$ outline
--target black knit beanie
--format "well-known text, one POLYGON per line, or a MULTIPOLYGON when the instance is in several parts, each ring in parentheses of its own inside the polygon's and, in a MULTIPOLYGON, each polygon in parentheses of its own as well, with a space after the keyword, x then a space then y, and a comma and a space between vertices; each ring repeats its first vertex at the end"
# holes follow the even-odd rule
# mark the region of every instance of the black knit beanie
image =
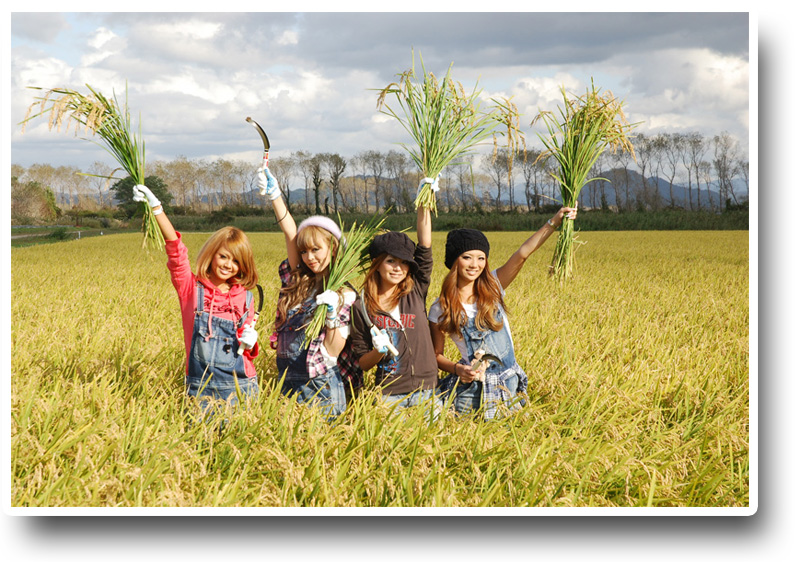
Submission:
POLYGON ((449 270, 460 255, 468 251, 475 250, 479 250, 484 251, 488 260, 490 247, 488 240, 483 233, 478 230, 465 228, 450 231, 447 236, 445 251, 445 265, 449 270))

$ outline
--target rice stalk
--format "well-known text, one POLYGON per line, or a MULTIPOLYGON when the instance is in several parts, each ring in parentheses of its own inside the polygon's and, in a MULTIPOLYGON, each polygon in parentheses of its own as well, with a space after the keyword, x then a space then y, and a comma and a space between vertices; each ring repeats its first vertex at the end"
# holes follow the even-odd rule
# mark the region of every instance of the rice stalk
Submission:
MULTIPOLYGON (((426 71, 421 55, 422 78, 416 72, 413 50, 411 68, 399 74, 399 80, 388 85, 379 91, 377 105, 380 112, 397 119, 411 136, 413 144, 399 143, 411 156, 424 178, 436 179, 447 165, 462 163, 465 156, 474 153, 477 146, 492 136, 496 155, 497 136, 506 136, 509 150, 509 158, 513 160, 513 154, 525 142, 519 127, 517 107, 507 99, 491 99, 491 105, 484 109, 481 104, 481 90, 475 85, 471 92, 465 91, 463 85, 451 78, 452 63, 440 83, 434 74, 426 71), (387 105, 387 96, 394 96, 399 109, 395 110, 387 105)), ((423 207, 431 210, 438 216, 435 193, 431 182, 425 182, 420 188, 415 201, 415 208, 423 207)))
MULTIPOLYGON (((536 160, 552 157, 557 161, 559 174, 550 173, 559 183, 563 205, 569 207, 576 207, 581 189, 586 184, 595 180, 608 180, 602 177, 588 178, 589 173, 599 157, 607 148, 614 152, 621 150, 628 152, 635 158, 634 148, 628 137, 629 131, 637 124, 628 124, 623 111, 623 103, 610 92, 601 93, 592 80, 591 86, 583 96, 569 97, 564 87, 561 88, 564 105, 559 108, 559 117, 548 111, 541 111, 531 124, 542 119, 547 129, 547 134, 538 134, 546 148, 536 160)), ((550 274, 561 282, 571 278, 574 267, 574 225, 571 219, 564 218, 550 267, 550 274)))
MULTIPOLYGON (((110 99, 87 84, 88 94, 65 88, 55 88, 47 90, 30 105, 22 124, 23 133, 27 122, 49 113, 48 129, 60 131, 63 125, 67 133, 72 123, 77 137, 79 132, 97 134, 102 142, 92 141, 108 150, 121 167, 138 184, 143 185, 145 180, 145 149, 140 118, 138 132, 133 130, 127 99, 127 90, 124 104, 120 105, 115 95, 110 99), (38 105, 38 113, 31 114, 38 105)), ((149 247, 163 249, 164 240, 149 204, 143 202, 143 248, 149 247)), ((43 91, 42 87, 30 87, 33 89, 43 91)), ((113 174, 106 179, 113 179, 113 174)))
MULTIPOLYGON (((329 276, 324 284, 324 290, 339 291, 362 275, 370 262, 368 248, 374 236, 381 228, 386 218, 385 214, 381 215, 374 215, 365 223, 353 223, 345 235, 345 229, 340 216, 338 217, 341 230, 343 234, 337 255, 331 260, 329 276)), ((322 331, 325 321, 326 307, 320 306, 315 309, 314 314, 306 327, 306 346, 322 331)))

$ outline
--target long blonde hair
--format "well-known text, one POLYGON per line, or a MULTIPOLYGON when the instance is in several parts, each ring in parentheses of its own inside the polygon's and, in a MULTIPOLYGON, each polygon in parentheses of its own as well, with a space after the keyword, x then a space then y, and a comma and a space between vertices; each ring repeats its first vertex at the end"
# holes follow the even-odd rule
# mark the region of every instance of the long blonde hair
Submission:
MULTIPOLYGON (((490 273, 489 263, 487 259, 485 268, 474 283, 473 290, 476 297, 476 310, 475 325, 480 330, 485 330, 499 331, 503 326, 503 321, 496 316, 500 307, 505 308, 500 284, 496 277, 490 273)), ((441 314, 438 320, 438 327, 443 334, 460 334, 461 330, 467 323, 467 316, 460 299, 457 282, 458 278, 458 266, 456 261, 443 281, 439 301, 441 308, 441 314)))
POLYGON ((249 240, 243 231, 235 227, 228 226, 220 229, 211 235, 204 244, 199 252, 196 264, 195 277, 206 280, 210 277, 213 259, 223 246, 230 252, 232 258, 238 263, 239 269, 233 281, 247 289, 253 289, 258 282, 258 276, 249 240))
MULTIPOLYGON (((362 286, 364 303, 368 313, 372 317, 376 316, 381 307, 380 307, 378 294, 379 290, 380 275, 378 271, 383 262, 389 255, 388 253, 382 253, 373 259, 362 286)), ((412 275, 408 274, 395 288, 391 296, 388 308, 393 310, 397 305, 401 298, 411 292, 414 286, 414 280, 412 275)))
MULTIPOLYGON (((278 300, 275 327, 280 328, 286 321, 288 317, 288 311, 305 301, 315 289, 322 290, 321 286, 317 287, 318 281, 316 275, 311 271, 301 258, 298 267, 291 272, 291 278, 285 287, 281 288, 278 300)), ((302 252, 314 247, 319 247, 323 242, 328 245, 330 253, 329 271, 336 257, 339 246, 339 240, 328 231, 323 228, 310 224, 298 232, 295 241, 298 251, 302 252)))

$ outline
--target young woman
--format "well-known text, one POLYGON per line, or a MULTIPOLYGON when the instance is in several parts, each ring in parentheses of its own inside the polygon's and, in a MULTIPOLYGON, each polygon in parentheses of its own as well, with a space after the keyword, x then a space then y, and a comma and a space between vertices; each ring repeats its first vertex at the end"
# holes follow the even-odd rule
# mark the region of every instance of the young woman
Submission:
POLYGON ((402 408, 425 404, 434 418, 439 415, 439 405, 434 392, 438 382, 438 369, 429 331, 426 325, 426 299, 432 271, 431 228, 430 210, 419 208, 417 216, 417 245, 406 235, 399 232, 388 232, 375 237, 368 250, 373 262, 366 275, 361 296, 353 308, 353 350, 361 368, 366 371, 376 366, 376 383, 380 386, 384 402, 402 408))
POLYGON ((330 272, 331 265, 335 262, 342 234, 335 222, 323 216, 312 216, 296 225, 283 200, 276 180, 267 168, 260 168, 257 175, 259 188, 271 201, 276 218, 285 236, 287 258, 278 266, 281 285, 277 308, 275 326, 277 341, 277 369, 283 380, 281 392, 285 395, 294 397, 298 402, 319 405, 328 420, 332 421, 344 412, 346 404, 345 385, 357 388, 361 383, 363 375, 350 351, 350 308, 356 297, 355 290, 347 289, 340 292, 322 291, 330 272), (307 334, 305 328, 318 306, 326 306, 326 323, 320 334, 307 334))
POLYGON ((257 333, 253 326, 255 311, 251 290, 257 286, 258 277, 249 240, 241 230, 228 226, 217 231, 205 242, 198 255, 195 272, 191 268, 187 248, 167 217, 157 197, 144 184, 133 187, 133 201, 146 202, 153 208, 156 220, 164 237, 168 268, 180 302, 186 354, 186 369, 185 384, 188 395, 198 397, 205 412, 215 400, 225 401, 232 405, 237 404, 240 396, 251 398, 257 397, 259 388, 253 361, 258 354, 257 333))
POLYGON ((527 376, 516 360, 508 320, 503 301, 505 290, 517 276, 528 257, 541 246, 560 225, 565 216, 575 219, 577 209, 563 207, 521 246, 501 267, 491 272, 488 263, 490 246, 485 234, 473 229, 457 229, 448 233, 445 252, 445 265, 450 271, 443 281, 441 293, 431 306, 428 317, 431 335, 439 369, 451 374, 442 381, 443 401, 452 399, 454 408, 459 414, 473 413, 483 407, 485 419, 493 419, 501 405, 514 409, 521 403, 515 399, 517 393, 524 394, 527 388, 527 376), (450 336, 462 356, 458 362, 444 356, 445 336, 450 336), (487 360, 480 362, 475 361, 485 355, 487 360))

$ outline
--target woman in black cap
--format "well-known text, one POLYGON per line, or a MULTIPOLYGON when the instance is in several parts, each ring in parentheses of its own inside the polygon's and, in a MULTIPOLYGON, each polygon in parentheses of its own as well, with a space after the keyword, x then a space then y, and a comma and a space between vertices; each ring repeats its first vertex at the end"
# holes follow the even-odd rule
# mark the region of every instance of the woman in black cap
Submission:
POLYGON ((574 220, 578 209, 563 207, 535 233, 500 267, 492 272, 488 264, 490 246, 486 236, 478 230, 465 228, 449 231, 446 242, 445 265, 450 271, 443 281, 440 297, 431 305, 428 317, 433 344, 439 369, 449 373, 440 386, 445 401, 452 400, 454 409, 460 414, 472 413, 483 407, 484 419, 494 419, 500 404, 515 410, 522 400, 515 400, 516 394, 524 394, 527 388, 527 376, 515 359, 513 343, 503 300, 505 290, 516 277, 529 256, 542 245, 561 224, 565 216, 574 220), (457 363, 444 356, 445 338, 449 334, 462 356, 457 363))
POLYGON ((376 366, 376 384, 380 386, 384 403, 400 408, 426 404, 432 418, 438 417, 440 406, 434 395, 438 380, 438 367, 426 319, 426 300, 433 266, 430 210, 420 207, 417 212, 417 245, 402 232, 389 232, 376 236, 368 249, 373 262, 366 275, 360 297, 352 307, 353 351, 362 369, 366 371, 376 366))

